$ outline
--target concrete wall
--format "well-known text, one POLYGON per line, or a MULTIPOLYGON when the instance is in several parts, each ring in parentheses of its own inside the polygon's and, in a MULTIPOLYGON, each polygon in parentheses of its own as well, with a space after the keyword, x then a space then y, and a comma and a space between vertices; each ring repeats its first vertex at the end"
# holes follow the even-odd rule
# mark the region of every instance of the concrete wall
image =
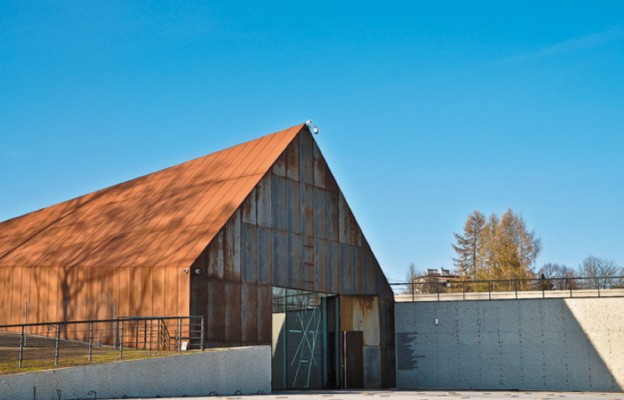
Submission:
POLYGON ((76 367, 39 372, 0 376, 0 400, 34 400, 34 388, 36 388, 36 399, 117 398, 127 397, 188 396, 206 396, 210 394, 231 395, 238 391, 244 394, 255 394, 261 391, 268 393, 271 389, 271 346, 256 346, 242 348, 220 349, 169 357, 91 365, 86 367, 76 367))
POLYGON ((395 307, 397 350, 397 386, 401 388, 417 388, 553 390, 588 391, 624 391, 624 298, 592 298, 588 299, 558 299, 397 303, 395 307))

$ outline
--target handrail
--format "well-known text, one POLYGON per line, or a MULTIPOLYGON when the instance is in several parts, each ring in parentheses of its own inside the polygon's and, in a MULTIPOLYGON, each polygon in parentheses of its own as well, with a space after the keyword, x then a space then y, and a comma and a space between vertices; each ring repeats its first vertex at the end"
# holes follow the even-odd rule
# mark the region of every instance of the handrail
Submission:
MULTIPOLYGON (((125 316, 108 319, 94 319, 67 321, 39 322, 0 325, 0 339, 6 348, 14 348, 16 353, 9 351, 4 354, 16 354, 18 366, 22 369, 27 354, 37 354, 33 360, 42 360, 46 358, 39 350, 54 352, 54 365, 58 366, 62 348, 70 354, 68 357, 87 356, 88 362, 93 360, 94 348, 116 350, 120 358, 124 358, 124 349, 148 350, 151 355, 153 345, 156 345, 155 351, 170 351, 173 339, 167 321, 173 321, 171 328, 175 330, 175 351, 181 351, 182 339, 194 342, 197 349, 204 350, 205 327, 204 316, 198 315, 188 316, 125 316), (143 342, 139 342, 139 330, 143 326, 143 342), (151 331, 155 320, 157 332, 151 331), (55 334, 50 337, 51 330, 55 334)), ((2 361, 3 354, 0 352, 0 361, 2 361)))
POLYGON ((624 290, 624 276, 567 277, 547 278, 520 278, 481 280, 468 280, 461 277, 433 275, 418 277, 413 282, 395 283, 390 283, 396 297, 405 301, 410 294, 413 301, 428 296, 435 295, 437 301, 441 300, 441 295, 456 295, 461 294, 461 300, 483 300, 476 294, 480 293, 487 294, 488 301, 493 299, 492 293, 508 293, 517 299, 522 298, 528 298, 522 293, 535 292, 541 292, 541 298, 556 297, 562 297, 555 294, 565 292, 570 298, 575 297, 573 292, 586 291, 595 291, 589 295, 600 297, 608 294, 612 296, 623 295, 618 292, 604 292, 608 290, 624 290), (547 297, 547 293, 554 294, 547 297))

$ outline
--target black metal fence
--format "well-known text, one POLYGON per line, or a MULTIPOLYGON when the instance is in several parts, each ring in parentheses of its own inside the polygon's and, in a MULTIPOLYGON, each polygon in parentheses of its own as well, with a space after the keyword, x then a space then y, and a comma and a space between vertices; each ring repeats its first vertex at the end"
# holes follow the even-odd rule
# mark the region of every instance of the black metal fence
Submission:
POLYGON ((150 317, 121 317, 113 319, 0 325, 0 373, 8 373, 17 368, 30 367, 62 366, 79 365, 99 360, 105 361, 123 358, 136 358, 148 356, 154 353, 184 351, 193 349, 204 350, 204 316, 152 316, 150 317))
POLYGON ((531 279, 470 280, 464 280, 455 278, 434 276, 427 276, 408 283, 391 283, 397 301, 433 301, 456 300, 528 299, 533 298, 594 297, 617 297, 624 296, 624 276, 592 277, 578 277, 531 279))

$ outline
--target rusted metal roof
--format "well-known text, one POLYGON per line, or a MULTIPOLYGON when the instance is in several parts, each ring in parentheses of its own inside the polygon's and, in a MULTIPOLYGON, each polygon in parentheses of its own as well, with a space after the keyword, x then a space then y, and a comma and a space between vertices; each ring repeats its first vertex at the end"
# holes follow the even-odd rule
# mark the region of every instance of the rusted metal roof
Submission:
POLYGON ((188 266, 197 258, 287 147, 287 146, 306 125, 299 125, 132 180, 0 223, 0 266, 160 266, 188 266))

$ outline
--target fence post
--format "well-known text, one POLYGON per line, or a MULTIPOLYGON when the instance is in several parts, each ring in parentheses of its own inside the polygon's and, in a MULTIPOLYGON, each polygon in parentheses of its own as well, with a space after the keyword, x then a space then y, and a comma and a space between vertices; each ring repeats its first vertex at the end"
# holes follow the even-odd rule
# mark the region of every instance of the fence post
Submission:
POLYGON ((516 280, 512 281, 514 282, 515 295, 516 301, 518 298, 518 281, 516 280))
POLYGON ((410 284, 411 286, 412 302, 416 301, 415 300, 415 284, 413 281, 410 284))
POLYGON ((137 318, 135 321, 135 350, 138 351, 139 341, 139 321, 137 318))
POLYGON ((60 346, 60 324, 57 323, 56 328, 57 328, 55 344, 55 352, 54 365, 57 366, 58 366, 58 362, 60 346))
POLYGON ((160 351, 161 342, 161 338, 163 334, 162 327, 161 329, 161 324, 162 320, 158 318, 157 323, 157 344, 156 351, 160 351))
POLYGON ((89 337, 88 356, 88 360, 91 361, 92 361, 93 340, 93 323, 91 320, 89 323, 89 337))
POLYGON ((153 324, 153 320, 150 319, 149 334, 149 352, 151 355, 152 351, 152 334, 153 324))
POLYGON ((488 281, 488 292, 489 300, 491 300, 492 284, 492 282, 490 281, 488 281))
POLYGON ((178 328, 179 330, 179 326, 180 320, 178 316, 175 321, 175 350, 176 352, 179 351, 179 339, 178 337, 179 333, 178 328))
POLYGON ((121 323, 120 333, 119 344, 119 348, 120 358, 123 358, 123 345, 124 327, 124 321, 122 318, 121 323))
POLYGON ((570 281, 569 282, 569 278, 566 278, 566 282, 568 283, 569 288, 570 298, 574 297, 573 296, 572 289, 572 285, 570 281))
POLYGON ((23 353, 25 337, 25 326, 23 325, 21 326, 20 345, 18 361, 19 363, 19 368, 22 368, 23 364, 23 353))
POLYGON ((204 346, 205 328, 205 323, 204 316, 202 316, 201 319, 201 342, 200 347, 201 351, 204 351, 204 346))
POLYGON ((462 298, 465 302, 465 297, 466 293, 465 288, 465 281, 462 281, 462 298))
POLYGON ((113 344, 115 348, 117 345, 117 329, 119 321, 118 320, 116 316, 116 307, 117 306, 113 305, 113 319, 116 320, 112 322, 113 332, 114 343, 113 344))

